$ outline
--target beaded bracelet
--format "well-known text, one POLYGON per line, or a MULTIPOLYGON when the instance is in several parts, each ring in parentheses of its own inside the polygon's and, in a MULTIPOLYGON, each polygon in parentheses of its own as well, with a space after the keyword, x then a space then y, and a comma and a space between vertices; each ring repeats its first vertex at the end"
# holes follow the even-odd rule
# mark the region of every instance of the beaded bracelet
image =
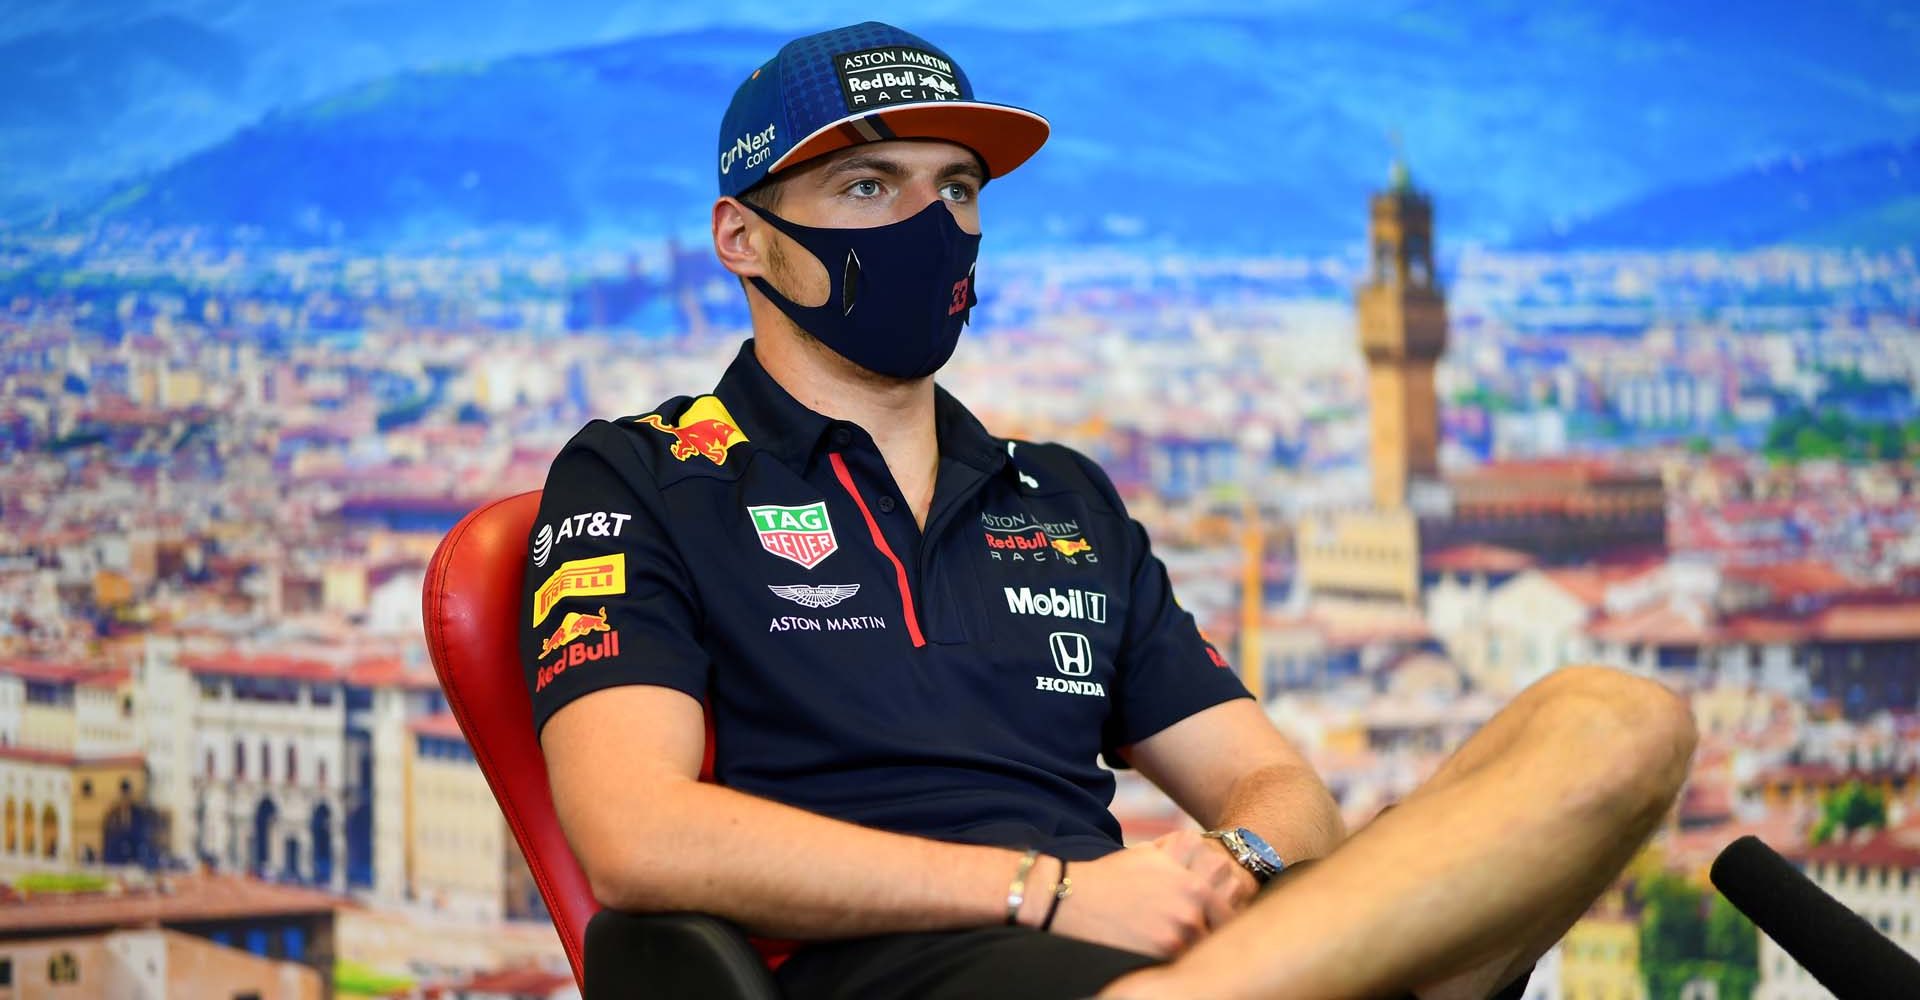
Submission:
POLYGON ((1016 925, 1019 912, 1024 902, 1027 877, 1040 852, 1037 848, 1028 848, 1021 859, 1015 875, 1008 888, 1006 925, 1011 926, 1016 925))

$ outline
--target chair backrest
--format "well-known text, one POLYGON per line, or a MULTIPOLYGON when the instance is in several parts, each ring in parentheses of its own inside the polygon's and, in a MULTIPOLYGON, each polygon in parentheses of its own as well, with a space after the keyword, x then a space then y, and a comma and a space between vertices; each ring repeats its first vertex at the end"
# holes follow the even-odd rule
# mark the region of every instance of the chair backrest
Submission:
POLYGON ((444 538, 429 563, 423 593, 424 625, 430 655, 447 700, 527 862, 556 927, 577 981, 583 985, 583 940, 588 923, 600 907, 558 824, 542 755, 532 725, 532 711, 520 661, 519 642, 525 553, 542 494, 533 490, 490 503, 465 516, 444 538))

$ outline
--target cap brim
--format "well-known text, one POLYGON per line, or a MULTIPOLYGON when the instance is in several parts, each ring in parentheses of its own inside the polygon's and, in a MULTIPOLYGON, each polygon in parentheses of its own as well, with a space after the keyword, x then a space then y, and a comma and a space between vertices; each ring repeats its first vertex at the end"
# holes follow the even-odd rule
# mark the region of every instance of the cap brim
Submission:
POLYGON ((857 145, 890 139, 938 139, 965 145, 982 158, 990 179, 1001 177, 1024 163, 1046 142, 1051 128, 1045 117, 1016 107, 978 102, 947 101, 911 103, 891 108, 849 115, 821 127, 800 141, 768 169, 768 177, 819 156, 857 145))

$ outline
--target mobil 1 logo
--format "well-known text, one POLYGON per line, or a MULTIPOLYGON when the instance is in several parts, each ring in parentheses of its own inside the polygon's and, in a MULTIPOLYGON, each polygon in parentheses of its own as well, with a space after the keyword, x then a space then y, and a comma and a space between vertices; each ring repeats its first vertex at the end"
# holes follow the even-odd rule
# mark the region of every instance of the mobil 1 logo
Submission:
POLYGON ((1002 587, 1011 614, 1076 619, 1103 625, 1107 619, 1107 597, 1102 593, 1077 589, 1060 590, 1052 587, 1042 590, 1024 587, 1002 587))
POLYGON ((875 109, 901 103, 955 100, 960 98, 956 71, 949 61, 930 52, 905 46, 891 46, 834 55, 833 61, 849 111, 875 109))

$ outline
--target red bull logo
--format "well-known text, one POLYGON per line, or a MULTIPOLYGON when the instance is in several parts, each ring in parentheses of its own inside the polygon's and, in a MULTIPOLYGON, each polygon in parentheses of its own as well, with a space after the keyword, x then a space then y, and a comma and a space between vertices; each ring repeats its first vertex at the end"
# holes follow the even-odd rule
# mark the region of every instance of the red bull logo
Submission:
POLYGON ((1017 534, 988 531, 984 533, 986 542, 990 549, 997 550, 1022 552, 1048 549, 1048 540, 1044 532, 1036 528, 1030 532, 1017 534))
POLYGON ((548 666, 541 667, 538 672, 535 689, 537 693, 569 669, 605 659, 610 659, 619 655, 618 631, 608 629, 597 643, 568 645, 563 648, 561 658, 548 666))
POLYGON ((1089 542, 1083 539, 1074 539, 1056 538, 1051 540, 1051 546, 1064 557, 1070 558, 1077 554, 1091 552, 1092 548, 1089 542))
POLYGON ((548 656, 575 641, 596 632, 609 632, 611 627, 607 624, 607 609, 603 606, 594 614, 570 612, 565 615, 559 628, 543 641, 542 649, 538 658, 543 660, 548 656))
POLYGON ((730 448, 749 440, 717 397, 703 396, 695 401, 681 417, 677 425, 667 424, 656 413, 639 417, 637 422, 674 437, 671 453, 675 459, 685 462, 696 456, 703 456, 716 465, 724 465, 730 448))

